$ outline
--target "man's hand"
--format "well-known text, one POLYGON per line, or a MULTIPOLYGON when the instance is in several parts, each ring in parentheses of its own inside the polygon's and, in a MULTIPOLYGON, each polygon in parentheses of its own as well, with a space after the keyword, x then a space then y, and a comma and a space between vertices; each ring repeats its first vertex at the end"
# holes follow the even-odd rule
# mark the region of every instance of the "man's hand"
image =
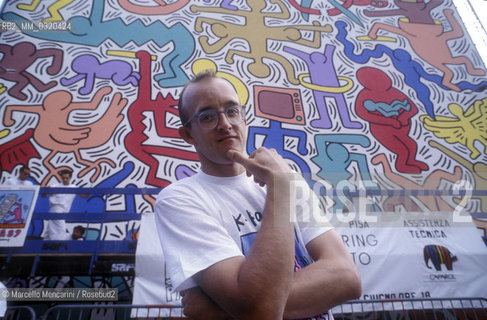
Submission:
POLYGON ((244 166, 249 176, 253 174, 255 182, 261 185, 268 185, 272 183, 272 180, 283 174, 289 174, 293 172, 283 158, 279 155, 275 149, 268 149, 264 147, 261 147, 254 151, 248 158, 238 151, 233 150, 229 150, 227 156, 232 160, 244 166))
POLYGON ((184 315, 190 319, 197 320, 209 320, 207 319, 216 320, 222 320, 231 319, 219 306, 198 287, 195 287, 181 292, 182 299, 182 303, 184 315))

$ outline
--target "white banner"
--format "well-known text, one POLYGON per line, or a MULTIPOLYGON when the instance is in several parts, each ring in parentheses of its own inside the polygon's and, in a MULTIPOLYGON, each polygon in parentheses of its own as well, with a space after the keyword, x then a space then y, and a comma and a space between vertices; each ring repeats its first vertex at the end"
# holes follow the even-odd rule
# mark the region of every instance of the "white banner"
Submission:
MULTIPOLYGON (((174 292, 168 276, 166 273, 164 259, 155 224, 154 213, 143 213, 141 217, 140 229, 136 252, 136 262, 133 298, 132 304, 137 305, 166 305, 181 306, 181 298, 178 292, 174 292)), ((162 314, 160 309, 139 309, 132 309, 132 317, 152 317, 169 316, 170 311, 172 316, 178 316, 178 311, 180 316, 181 310, 161 310, 167 312, 162 314)))
POLYGON ((383 218, 377 223, 354 219, 336 229, 342 235, 342 239, 359 269, 362 279, 363 290, 361 300, 393 299, 455 298, 466 297, 487 297, 487 274, 485 270, 487 263, 487 248, 482 239, 482 234, 471 221, 467 222, 466 217, 462 217, 463 222, 456 222, 451 212, 436 212, 432 213, 393 213, 388 220, 383 218))
MULTIPOLYGON (((451 298, 476 297, 487 297, 487 248, 482 239, 482 234, 468 218, 455 219, 451 212, 435 212, 431 213, 381 213, 379 218, 368 216, 349 219, 345 216, 336 216, 336 227, 359 270, 362 280, 362 295, 360 300, 451 298)), ((136 277, 133 304, 180 304, 179 295, 173 291, 164 268, 164 262, 157 235, 153 214, 143 214, 141 224, 141 229, 136 256, 136 277)))

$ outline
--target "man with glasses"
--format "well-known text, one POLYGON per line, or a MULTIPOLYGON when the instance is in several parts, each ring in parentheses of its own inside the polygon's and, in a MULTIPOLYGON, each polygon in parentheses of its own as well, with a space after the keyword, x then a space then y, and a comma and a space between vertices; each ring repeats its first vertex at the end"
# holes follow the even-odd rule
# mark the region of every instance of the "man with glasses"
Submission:
POLYGON ((322 214, 317 200, 300 204, 293 184, 297 178, 282 157, 273 149, 260 148, 247 157, 243 153, 247 139, 245 110, 240 104, 236 91, 230 84, 209 70, 199 74, 184 87, 179 100, 179 111, 182 125, 179 129, 180 136, 195 148, 201 163, 201 171, 191 177, 183 179, 162 190, 156 201, 156 222, 168 272, 173 286, 181 294, 185 314, 192 319, 257 319, 308 318, 319 315, 328 316, 327 310, 347 300, 359 297, 361 290, 360 279, 355 266, 336 231, 327 224, 301 224, 298 217, 306 207, 315 214, 322 214))

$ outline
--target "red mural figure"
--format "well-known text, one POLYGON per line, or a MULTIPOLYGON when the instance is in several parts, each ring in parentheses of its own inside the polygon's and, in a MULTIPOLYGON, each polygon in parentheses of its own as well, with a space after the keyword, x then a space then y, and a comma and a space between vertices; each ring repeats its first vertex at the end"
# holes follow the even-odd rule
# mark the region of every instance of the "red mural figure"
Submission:
POLYGON ((123 120, 122 112, 128 101, 119 93, 114 94, 107 109, 100 119, 88 124, 77 125, 70 122, 70 113, 76 110, 96 110, 102 103, 103 98, 113 90, 109 87, 103 87, 97 91, 91 101, 85 102, 73 102, 71 93, 61 90, 52 92, 44 98, 42 105, 10 105, 6 107, 3 120, 4 126, 13 126, 16 121, 13 116, 14 112, 31 113, 37 114, 39 118, 33 137, 37 144, 51 152, 43 159, 43 163, 49 172, 44 178, 40 185, 45 186, 52 176, 56 176, 60 179, 58 171, 62 169, 71 169, 64 167, 55 167, 49 162, 58 153, 74 153, 77 162, 87 167, 78 173, 78 177, 82 177, 94 168, 95 172, 89 181, 94 182, 98 177, 101 171, 100 164, 104 162, 115 168, 115 164, 111 159, 102 157, 93 162, 83 158, 80 150, 98 147, 108 142, 118 124, 123 120))
MULTIPOLYGON (((341 5, 342 7, 347 9, 351 7, 353 5, 362 6, 366 6, 370 5, 376 8, 382 8, 387 6, 389 1, 385 0, 341 0, 341 5)), ((343 13, 341 9, 339 8, 333 8, 327 10, 328 15, 333 16, 339 15, 339 14, 343 13)))
POLYGON ((3 56, 0 62, 0 78, 14 82, 16 84, 7 91, 11 96, 20 100, 26 100, 27 96, 22 91, 29 83, 38 91, 43 92, 55 86, 58 83, 55 81, 51 81, 46 84, 41 81, 27 70, 37 59, 52 57, 52 63, 46 70, 47 74, 54 75, 58 73, 62 67, 63 57, 63 51, 59 49, 36 49, 35 45, 29 42, 21 42, 12 46, 3 44, 0 44, 0 52, 3 56))
POLYGON ((0 145, 0 171, 12 172, 13 169, 18 165, 24 165, 28 166, 29 160, 35 158, 41 158, 41 157, 37 150, 30 141, 34 133, 34 129, 27 129, 23 134, 11 140, 0 145))
POLYGON ((149 169, 145 183, 149 185, 160 187, 167 187, 171 182, 157 176, 159 166, 159 162, 156 156, 163 156, 194 161, 198 160, 196 153, 192 151, 182 150, 178 148, 161 146, 147 143, 148 137, 145 132, 147 126, 143 123, 147 116, 143 113, 152 112, 155 125, 155 129, 159 139, 170 138, 180 138, 177 128, 168 128, 166 124, 167 113, 170 113, 179 118, 179 112, 175 107, 179 103, 169 93, 165 99, 159 92, 153 101, 151 95, 152 82, 151 79, 151 57, 149 53, 145 51, 138 51, 135 56, 139 59, 140 67, 139 73, 141 77, 139 83, 139 91, 137 99, 132 103, 128 109, 127 116, 130 124, 131 130, 126 136, 124 142, 126 150, 134 157, 147 165, 149 169))
POLYGON ((414 103, 403 93, 392 87, 392 81, 383 71, 369 67, 365 67, 357 70, 357 78, 364 88, 358 95, 355 104, 356 114, 363 119, 369 122, 370 131, 377 141, 397 156, 395 166, 396 170, 403 173, 420 173, 421 171, 428 170, 428 166, 423 162, 416 160, 417 144, 409 135, 411 124, 411 118, 419 111, 414 103))

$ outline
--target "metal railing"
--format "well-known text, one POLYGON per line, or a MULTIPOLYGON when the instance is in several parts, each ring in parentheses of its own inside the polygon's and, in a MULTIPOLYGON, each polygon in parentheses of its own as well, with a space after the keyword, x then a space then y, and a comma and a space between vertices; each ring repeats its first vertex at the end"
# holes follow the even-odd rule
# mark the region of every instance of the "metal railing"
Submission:
MULTIPOLYGON (((376 319, 402 319, 406 320, 439 319, 437 320, 448 319, 480 320, 487 319, 487 298, 433 298, 427 299, 381 300, 356 300, 347 302, 332 309, 335 320, 376 319)), ((184 318, 182 307, 171 305, 141 305, 119 304, 59 304, 48 309, 37 318, 32 308, 25 306, 18 306, 8 307, 5 319, 46 320, 54 319, 59 320, 81 319, 85 320, 98 319, 114 319, 120 320, 127 319, 157 319, 161 320, 180 319, 184 318)))

